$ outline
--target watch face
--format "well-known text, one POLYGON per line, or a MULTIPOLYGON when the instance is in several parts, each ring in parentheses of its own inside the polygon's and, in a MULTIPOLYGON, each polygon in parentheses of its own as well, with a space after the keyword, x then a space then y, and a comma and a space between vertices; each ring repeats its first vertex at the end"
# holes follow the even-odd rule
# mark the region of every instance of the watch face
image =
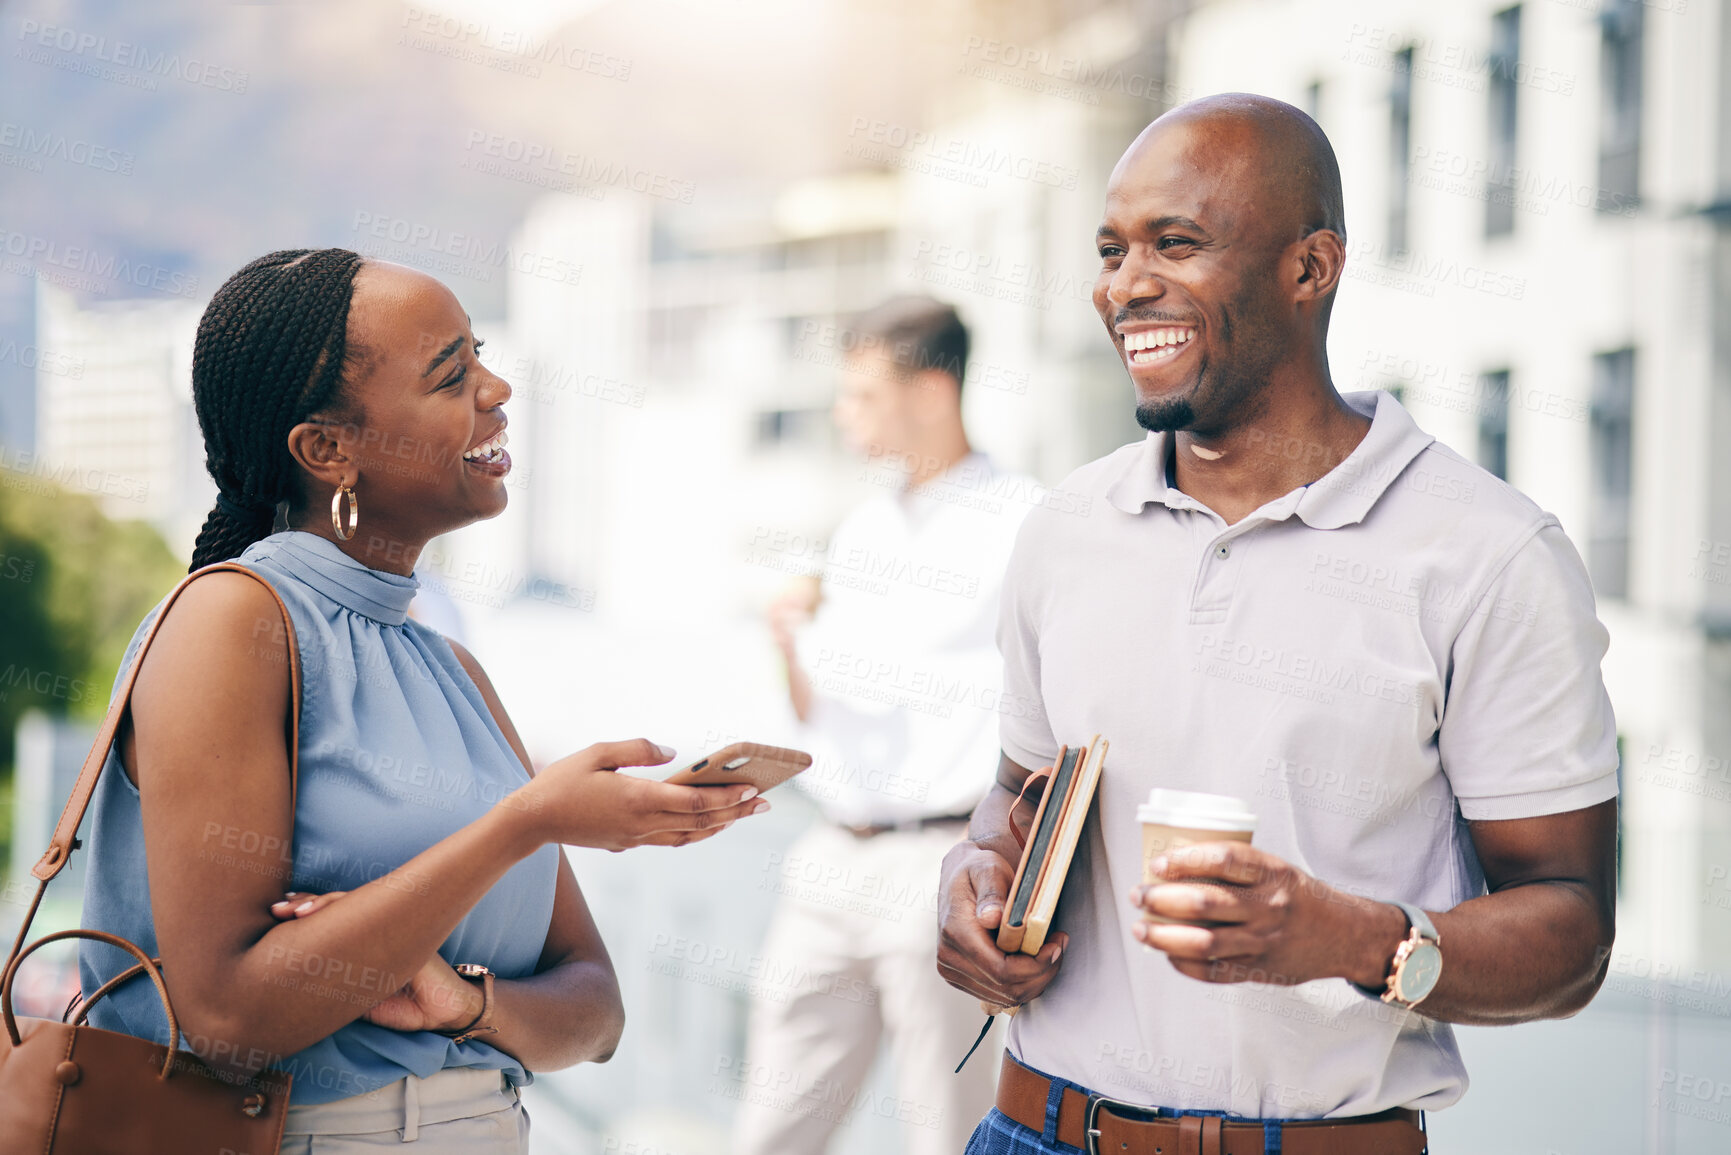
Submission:
POLYGON ((1397 985, 1397 997, 1409 1004, 1422 1000, 1434 989, 1440 977, 1442 958, 1440 950, 1436 945, 1427 941, 1421 941, 1411 951, 1400 970, 1397 985))

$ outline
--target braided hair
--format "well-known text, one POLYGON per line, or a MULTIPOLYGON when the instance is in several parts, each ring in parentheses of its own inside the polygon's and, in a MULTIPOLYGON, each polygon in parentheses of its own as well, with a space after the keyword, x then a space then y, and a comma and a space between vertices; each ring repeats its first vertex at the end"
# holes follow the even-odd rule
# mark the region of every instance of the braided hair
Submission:
POLYGON ((277 504, 299 496, 297 466, 286 445, 288 431, 311 415, 341 400, 350 371, 363 352, 346 338, 354 278, 363 258, 347 249, 279 250, 246 264, 220 287, 202 315, 197 331, 192 370, 193 400, 205 444, 207 469, 218 488, 218 497, 197 538, 190 569, 231 558, 272 532, 277 504))

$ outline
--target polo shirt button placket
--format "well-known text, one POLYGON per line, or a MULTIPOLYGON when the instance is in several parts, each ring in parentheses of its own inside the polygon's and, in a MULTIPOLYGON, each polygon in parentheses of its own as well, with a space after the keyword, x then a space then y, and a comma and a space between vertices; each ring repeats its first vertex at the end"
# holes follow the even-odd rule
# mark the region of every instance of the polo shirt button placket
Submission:
POLYGON ((1237 583, 1237 570, 1227 570, 1222 565, 1232 557, 1234 539, 1212 542, 1202 555, 1193 599, 1191 605, 1191 623, 1195 625, 1217 624, 1224 619, 1237 583))

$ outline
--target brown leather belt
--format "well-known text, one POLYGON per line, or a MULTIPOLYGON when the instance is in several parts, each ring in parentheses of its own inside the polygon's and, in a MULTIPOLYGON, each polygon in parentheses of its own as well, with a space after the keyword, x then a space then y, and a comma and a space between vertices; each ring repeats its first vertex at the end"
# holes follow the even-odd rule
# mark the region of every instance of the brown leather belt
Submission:
MULTIPOLYGON (((1057 1123, 1057 1141, 1093 1154, 1136 1155, 1262 1155, 1266 1149, 1264 1124, 1197 1115, 1153 1118, 1149 1110, 1064 1087, 1057 1123)), ((1395 1108, 1372 1116, 1281 1122, 1281 1155, 1423 1155, 1427 1145, 1418 1110, 1395 1108)), ((998 1085, 997 1108, 1003 1115, 1036 1132, 1043 1132, 1051 1080, 1021 1064, 1006 1050, 998 1085)))
POLYGON ((859 839, 864 839, 891 832, 916 832, 935 825, 966 822, 972 818, 971 812, 953 815, 931 816, 905 820, 898 822, 861 825, 841 825, 841 828, 859 839))

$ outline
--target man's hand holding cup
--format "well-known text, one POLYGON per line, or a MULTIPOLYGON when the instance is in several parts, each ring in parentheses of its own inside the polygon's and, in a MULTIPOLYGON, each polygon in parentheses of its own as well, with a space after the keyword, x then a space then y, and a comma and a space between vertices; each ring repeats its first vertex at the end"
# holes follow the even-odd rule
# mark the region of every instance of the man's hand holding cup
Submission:
POLYGON ((1133 938, 1166 955, 1176 970, 1198 980, 1217 983, 1253 982, 1290 986, 1320 978, 1345 977, 1366 987, 1380 986, 1405 922, 1397 908, 1343 893, 1250 843, 1256 819, 1240 799, 1155 789, 1139 813, 1144 829, 1144 883, 1132 890, 1131 901, 1143 916, 1132 927, 1133 938))

